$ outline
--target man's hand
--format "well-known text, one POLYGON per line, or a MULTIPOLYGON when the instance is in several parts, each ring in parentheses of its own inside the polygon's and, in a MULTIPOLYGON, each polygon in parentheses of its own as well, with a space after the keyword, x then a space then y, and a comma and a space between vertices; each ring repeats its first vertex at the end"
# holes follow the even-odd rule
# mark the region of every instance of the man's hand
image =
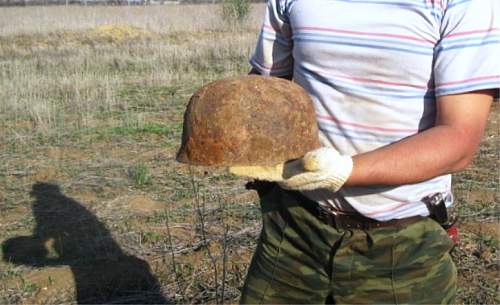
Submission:
POLYGON ((349 156, 341 156, 335 148, 327 147, 323 147, 307 153, 303 158, 272 166, 242 166, 230 167, 230 172, 236 175, 250 177, 256 179, 278 182, 284 189, 301 190, 312 190, 322 188, 334 191, 338 191, 349 177, 353 168, 352 158, 349 156))

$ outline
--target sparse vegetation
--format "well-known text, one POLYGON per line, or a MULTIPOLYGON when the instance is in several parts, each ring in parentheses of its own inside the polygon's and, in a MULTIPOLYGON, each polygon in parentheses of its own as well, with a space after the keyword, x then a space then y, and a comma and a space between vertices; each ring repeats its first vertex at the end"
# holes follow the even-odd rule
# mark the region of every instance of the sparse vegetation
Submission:
POLYGON ((222 5, 222 17, 226 22, 231 23, 240 23, 244 21, 248 18, 251 8, 249 0, 223 0, 222 5))
POLYGON ((136 186, 140 187, 150 183, 151 179, 149 175, 148 168, 145 164, 141 163, 139 163, 128 169, 129 170, 129 174, 136 186))
MULTIPOLYGON (((197 6, 125 7, 53 7, 1 8, 0 13, 0 172, 0 304, 94 303, 112 295, 115 303, 149 303, 167 300, 174 303, 236 303, 260 228, 260 214, 255 194, 244 189, 244 182, 220 170, 192 168, 174 161, 175 153, 179 145, 183 112, 190 96, 201 85, 211 80, 247 73, 247 62, 258 34, 263 5, 253 5, 248 22, 228 26, 220 17, 220 5, 197 6)), ((461 217, 462 243, 452 252, 459 267, 461 304, 498 303, 500 181, 498 176, 499 160, 499 107, 496 103, 478 157, 470 169, 455 177, 456 211, 461 217)))

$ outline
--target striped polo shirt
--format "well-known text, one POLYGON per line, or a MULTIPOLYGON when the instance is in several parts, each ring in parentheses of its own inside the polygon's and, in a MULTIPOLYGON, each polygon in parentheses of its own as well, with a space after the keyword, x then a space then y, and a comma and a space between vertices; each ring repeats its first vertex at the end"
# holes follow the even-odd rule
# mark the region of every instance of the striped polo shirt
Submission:
MULTIPOLYGON (((265 18, 251 65, 263 75, 281 76, 293 74, 294 80, 308 91, 315 106, 322 144, 336 148, 343 155, 355 155, 388 145, 432 127, 436 117, 436 96, 500 87, 500 0, 269 0, 265 18)), ((429 214, 422 198, 437 192, 444 193, 448 206, 452 204, 451 175, 443 175, 421 183, 387 187, 344 187, 337 193, 320 190, 303 193, 311 199, 344 211, 357 211, 364 215, 381 221, 429 214)))

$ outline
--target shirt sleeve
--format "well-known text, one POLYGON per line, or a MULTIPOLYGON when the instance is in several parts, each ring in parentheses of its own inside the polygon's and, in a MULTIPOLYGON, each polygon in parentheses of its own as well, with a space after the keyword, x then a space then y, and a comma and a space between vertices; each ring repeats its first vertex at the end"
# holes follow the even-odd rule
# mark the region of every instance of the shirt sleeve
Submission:
POLYGON ((500 0, 449 0, 441 24, 441 39, 435 50, 434 76, 436 96, 461 93, 484 89, 500 89, 500 0))
POLYGON ((293 45, 291 28, 288 19, 287 1, 281 0, 268 0, 265 18, 263 23, 254 54, 249 63, 263 75, 278 76, 293 75, 293 60, 292 53, 293 45))

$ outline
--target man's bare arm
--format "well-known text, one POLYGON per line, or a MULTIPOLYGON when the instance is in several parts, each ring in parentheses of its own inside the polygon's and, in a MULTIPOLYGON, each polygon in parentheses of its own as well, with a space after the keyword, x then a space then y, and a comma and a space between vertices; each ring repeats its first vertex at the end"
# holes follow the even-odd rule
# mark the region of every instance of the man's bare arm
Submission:
POLYGON ((436 125, 425 131, 392 144, 373 151, 353 156, 354 168, 345 185, 352 186, 359 185, 391 185, 410 184, 426 180, 443 174, 456 172, 464 169, 472 160, 477 150, 485 128, 495 90, 483 90, 464 94, 450 95, 439 97, 437 101, 437 110, 436 125))

